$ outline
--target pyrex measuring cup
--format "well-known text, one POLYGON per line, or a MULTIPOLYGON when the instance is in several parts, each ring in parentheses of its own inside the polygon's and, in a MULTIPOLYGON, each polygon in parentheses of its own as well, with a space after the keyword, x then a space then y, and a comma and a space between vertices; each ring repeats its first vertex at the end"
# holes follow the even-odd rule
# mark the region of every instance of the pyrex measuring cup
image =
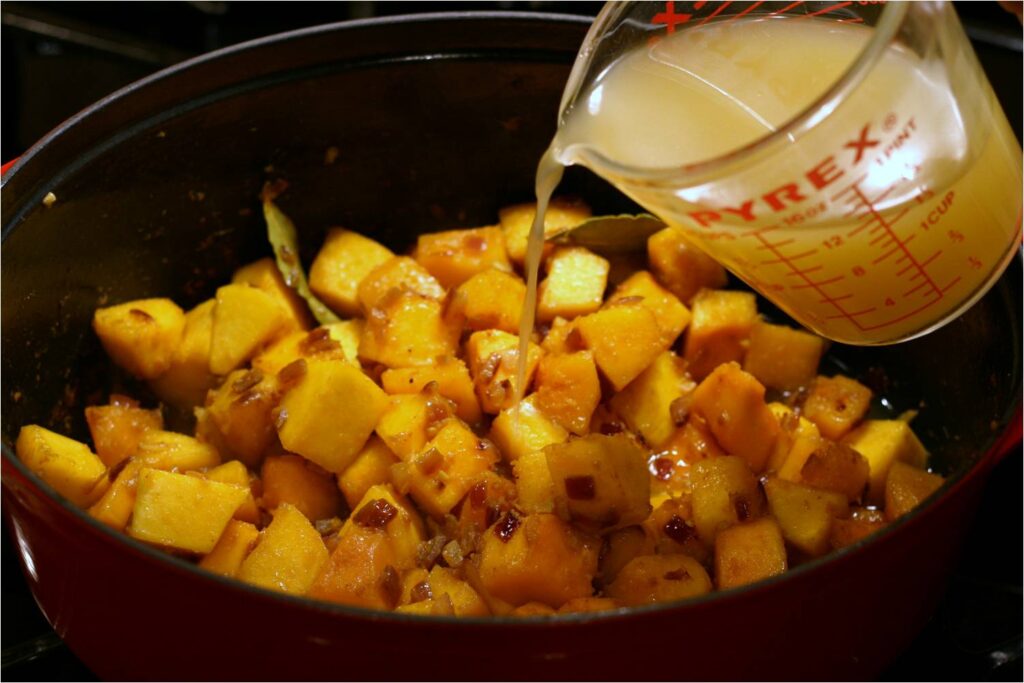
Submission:
POLYGON ((563 97, 559 133, 552 151, 560 162, 584 164, 686 235, 700 247, 811 330, 835 340, 857 344, 885 344, 918 336, 952 319, 986 292, 1021 245, 1021 151, 949 2, 630 2, 606 4, 587 37, 563 97))

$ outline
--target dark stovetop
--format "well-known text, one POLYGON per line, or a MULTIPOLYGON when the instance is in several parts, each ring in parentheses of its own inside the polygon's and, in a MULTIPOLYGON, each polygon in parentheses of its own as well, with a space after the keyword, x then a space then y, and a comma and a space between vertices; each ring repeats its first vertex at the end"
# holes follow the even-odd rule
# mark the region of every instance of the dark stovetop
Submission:
MULTIPOLYGON (((2 110, 2 160, 14 158, 62 120, 116 88, 181 59, 239 41, 307 25, 364 16, 453 9, 521 9, 594 15, 601 2, 468 2, 379 3, 371 1, 340 3, 163 2, 159 3, 4 3, 2 7, 2 94, 7 105, 2 110)), ((927 627, 882 676, 883 680, 1022 680, 1022 574, 1022 453, 1019 445, 995 470, 945 598, 927 627)), ((62 644, 36 606, 26 586, 12 541, 4 528, 2 542, 2 670, 2 680, 95 680, 95 676, 62 644)), ((1021 26, 993 2, 956 4, 978 55, 1020 140, 1022 115, 1021 26)))

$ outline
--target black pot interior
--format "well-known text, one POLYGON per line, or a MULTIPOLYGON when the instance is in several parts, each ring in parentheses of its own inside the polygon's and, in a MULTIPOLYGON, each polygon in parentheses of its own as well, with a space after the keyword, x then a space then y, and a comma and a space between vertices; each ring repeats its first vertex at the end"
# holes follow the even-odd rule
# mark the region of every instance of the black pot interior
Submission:
MULTIPOLYGON (((568 71, 588 24, 577 19, 520 16, 422 17, 402 23, 375 22, 320 29, 242 49, 155 77, 104 103, 76 124, 63 127, 29 155, 3 185, 2 427, 6 454, 23 423, 40 423, 82 439, 88 438, 81 409, 117 389, 146 396, 110 366, 89 326, 98 305, 151 296, 169 296, 186 308, 211 295, 238 265, 270 253, 257 197, 265 180, 284 178, 290 187, 279 203, 300 228, 304 261, 308 264, 328 228, 338 224, 370 235, 397 250, 407 250, 419 232, 495 223, 499 206, 531 199, 535 165, 554 131, 556 112, 568 71), (48 209, 40 201, 49 190, 58 200, 48 209)), ((887 402, 878 410, 920 409, 915 427, 946 473, 967 469, 1005 426, 1020 395, 1021 265, 1017 258, 997 287, 961 319, 922 339, 893 347, 864 349, 835 346, 826 373, 842 369, 869 382, 887 402)), ((619 212, 637 207, 585 170, 572 169, 560 192, 582 196, 599 212, 619 212)))

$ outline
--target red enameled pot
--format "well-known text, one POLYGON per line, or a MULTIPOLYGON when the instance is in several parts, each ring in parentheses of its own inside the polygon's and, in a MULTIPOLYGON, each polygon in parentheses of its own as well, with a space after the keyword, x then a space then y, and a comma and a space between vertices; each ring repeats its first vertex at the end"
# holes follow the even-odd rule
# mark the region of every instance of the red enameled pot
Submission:
MULTIPOLYGON (((686 602, 611 613, 516 620, 461 620, 389 615, 283 596, 213 576, 108 530, 59 499, 16 460, 12 446, 21 424, 38 423, 86 439, 82 408, 115 389, 142 393, 111 368, 88 325, 98 303, 164 294, 187 306, 207 297, 239 264, 268 253, 256 196, 265 179, 283 177, 291 186, 281 205, 300 227, 304 249, 315 250, 328 226, 340 224, 371 234, 395 249, 406 249, 417 232, 493 222, 499 206, 529 199, 534 167, 553 131, 559 96, 588 22, 565 16, 461 13, 351 22, 299 31, 223 50, 166 70, 114 94, 65 123, 27 153, 3 178, 2 363, 3 512, 39 606, 74 653, 101 678, 162 679, 638 679, 740 679, 871 678, 909 643, 935 607, 992 465, 1019 438, 1021 382, 1021 267, 1018 259, 991 292, 962 318, 922 340, 884 349, 833 348, 836 367, 873 380, 895 410, 920 408, 915 427, 950 480, 930 502, 871 539, 763 583, 686 602), (329 147, 339 150, 335 163, 324 162, 329 147), (41 203, 48 191, 57 197, 51 207, 41 203)), ((587 172, 568 173, 566 191, 584 196, 600 213, 631 208, 622 197, 587 172)))

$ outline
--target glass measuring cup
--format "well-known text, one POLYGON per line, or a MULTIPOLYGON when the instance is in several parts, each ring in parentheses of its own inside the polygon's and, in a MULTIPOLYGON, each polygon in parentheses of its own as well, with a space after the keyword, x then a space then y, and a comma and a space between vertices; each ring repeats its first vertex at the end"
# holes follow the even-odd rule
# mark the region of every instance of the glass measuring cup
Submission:
POLYGON ((921 335, 959 315, 989 288, 1021 245, 1021 150, 949 3, 941 2, 625 2, 606 4, 590 31, 571 74, 561 106, 560 129, 550 152, 561 164, 584 164, 670 224, 809 329, 834 340, 863 345, 891 343, 921 335))

